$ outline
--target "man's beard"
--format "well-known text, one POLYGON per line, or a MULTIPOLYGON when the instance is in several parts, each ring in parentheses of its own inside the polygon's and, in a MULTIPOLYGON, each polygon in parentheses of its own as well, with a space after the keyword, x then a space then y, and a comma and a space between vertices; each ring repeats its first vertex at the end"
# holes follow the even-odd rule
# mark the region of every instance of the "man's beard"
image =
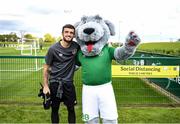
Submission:
POLYGON ((66 40, 65 36, 63 39, 66 43, 72 42, 73 38, 70 40, 66 40))

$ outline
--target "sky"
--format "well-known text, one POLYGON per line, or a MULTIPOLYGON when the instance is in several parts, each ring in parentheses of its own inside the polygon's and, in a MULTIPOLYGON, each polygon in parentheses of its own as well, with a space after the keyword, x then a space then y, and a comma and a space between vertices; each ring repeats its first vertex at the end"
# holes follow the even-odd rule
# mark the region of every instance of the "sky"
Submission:
POLYGON ((28 33, 32 34, 37 37, 43 37, 45 33, 49 33, 56 37, 61 35, 62 26, 68 23, 74 24, 80 20, 82 16, 87 15, 85 16, 100 15, 104 19, 111 21, 115 26, 116 31, 116 35, 112 36, 110 40, 117 42, 124 42, 127 35, 130 31, 135 31, 142 41, 143 42, 148 42, 171 41, 175 41, 180 38, 180 0, 0 0, 0 34, 7 34, 13 32, 15 32, 19 37, 21 33, 27 34, 28 33))

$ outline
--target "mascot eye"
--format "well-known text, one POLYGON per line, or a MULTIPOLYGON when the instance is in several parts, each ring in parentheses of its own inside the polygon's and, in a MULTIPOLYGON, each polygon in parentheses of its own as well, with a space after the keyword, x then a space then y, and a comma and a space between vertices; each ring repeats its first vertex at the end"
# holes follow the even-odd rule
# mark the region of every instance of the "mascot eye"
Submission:
POLYGON ((86 23, 87 21, 87 17, 85 15, 83 18, 82 16, 81 22, 86 23))
POLYGON ((87 23, 87 20, 83 20, 83 24, 87 23))
POLYGON ((101 21, 102 20, 97 20, 94 22, 100 23, 101 21))
POLYGON ((81 21, 79 25, 82 25, 86 23, 85 21, 81 21))
POLYGON ((80 25, 87 23, 86 22, 86 20, 82 20, 80 23, 80 25))

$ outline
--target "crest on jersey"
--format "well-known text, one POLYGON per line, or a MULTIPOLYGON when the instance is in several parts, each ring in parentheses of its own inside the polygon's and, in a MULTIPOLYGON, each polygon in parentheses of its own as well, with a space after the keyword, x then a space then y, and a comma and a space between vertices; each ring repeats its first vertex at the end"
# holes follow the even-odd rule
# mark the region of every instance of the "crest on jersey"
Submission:
POLYGON ((72 52, 72 54, 76 54, 77 53, 77 49, 74 49, 72 52))

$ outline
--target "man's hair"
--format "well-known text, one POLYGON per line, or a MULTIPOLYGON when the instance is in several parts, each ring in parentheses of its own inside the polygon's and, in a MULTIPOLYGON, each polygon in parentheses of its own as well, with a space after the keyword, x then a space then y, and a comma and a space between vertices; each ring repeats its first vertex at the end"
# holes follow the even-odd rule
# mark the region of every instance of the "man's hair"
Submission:
POLYGON ((74 29, 75 32, 75 28, 74 26, 70 24, 65 24, 67 25, 64 25, 62 29, 62 33, 63 33, 65 28, 67 28, 74 29))

